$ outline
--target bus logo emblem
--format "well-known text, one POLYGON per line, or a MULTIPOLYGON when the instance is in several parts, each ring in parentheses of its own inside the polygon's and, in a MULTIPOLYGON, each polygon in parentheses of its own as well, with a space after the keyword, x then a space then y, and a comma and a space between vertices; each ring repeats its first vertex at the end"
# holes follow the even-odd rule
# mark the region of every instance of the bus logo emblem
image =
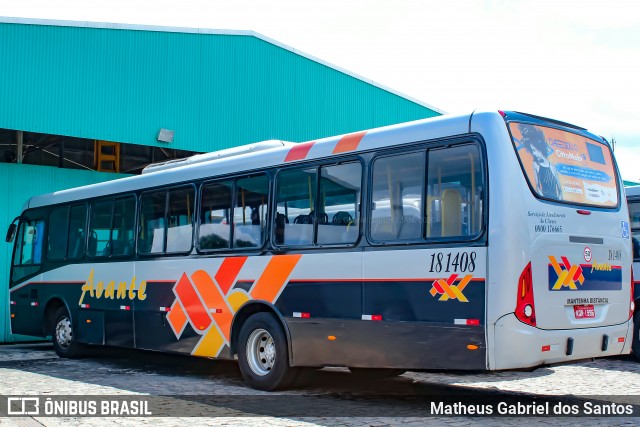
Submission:
MULTIPOLYGON (((576 281, 581 285, 584 283, 584 278, 582 269, 580 265, 573 265, 573 267, 565 256, 561 257, 562 264, 559 263, 554 256, 549 256, 549 259, 554 270, 558 277, 551 290, 558 290, 564 287, 568 287, 572 290, 577 290, 576 281)), ((586 247, 585 252, 585 260, 586 256, 586 247)), ((591 256, 590 249, 589 251, 590 256, 591 256)))
POLYGON ((469 302, 468 300, 462 292, 465 288, 472 278, 472 275, 466 275, 459 281, 457 285, 453 285, 458 277, 458 274, 453 274, 447 279, 438 279, 433 282, 429 293, 434 297, 439 294, 440 296, 439 301, 455 300, 456 299, 461 302, 469 302))

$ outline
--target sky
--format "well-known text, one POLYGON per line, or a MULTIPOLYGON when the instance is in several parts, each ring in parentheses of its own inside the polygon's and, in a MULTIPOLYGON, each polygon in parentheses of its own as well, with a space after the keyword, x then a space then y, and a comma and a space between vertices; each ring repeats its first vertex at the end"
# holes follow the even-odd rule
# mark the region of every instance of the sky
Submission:
POLYGON ((0 16, 253 31, 449 113, 467 113, 479 108, 522 111, 573 123, 610 140, 615 139, 615 155, 624 179, 640 182, 640 1, 547 0, 262 0, 2 0, 0 4, 0 16))

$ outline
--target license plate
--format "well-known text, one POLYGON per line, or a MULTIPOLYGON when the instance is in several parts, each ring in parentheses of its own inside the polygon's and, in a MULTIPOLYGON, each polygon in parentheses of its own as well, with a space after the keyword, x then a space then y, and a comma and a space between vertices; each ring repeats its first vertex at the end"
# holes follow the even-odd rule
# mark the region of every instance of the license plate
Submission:
POLYGON ((578 319, 591 318, 595 318, 595 312, 594 305, 576 305, 575 304, 574 309, 575 318, 578 319))

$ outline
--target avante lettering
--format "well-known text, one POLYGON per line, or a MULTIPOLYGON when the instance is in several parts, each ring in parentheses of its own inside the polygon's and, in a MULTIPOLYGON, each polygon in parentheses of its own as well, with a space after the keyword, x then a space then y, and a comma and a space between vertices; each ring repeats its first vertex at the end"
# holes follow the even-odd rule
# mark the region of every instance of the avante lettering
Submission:
POLYGON ((596 271, 611 271, 612 269, 612 265, 607 263, 600 263, 602 264, 597 263, 594 258, 594 261, 592 265, 591 272, 596 271))
POLYGON ((94 270, 92 269, 86 282, 82 287, 82 294, 78 303, 79 305, 82 304, 86 293, 88 292, 90 297, 98 299, 102 298, 117 299, 128 299, 132 300, 137 299, 142 301, 146 299, 146 281, 141 281, 136 290, 136 277, 134 276, 129 284, 125 281, 119 281, 116 289, 116 282, 112 280, 106 284, 106 289, 103 281, 100 281, 94 284, 94 270))

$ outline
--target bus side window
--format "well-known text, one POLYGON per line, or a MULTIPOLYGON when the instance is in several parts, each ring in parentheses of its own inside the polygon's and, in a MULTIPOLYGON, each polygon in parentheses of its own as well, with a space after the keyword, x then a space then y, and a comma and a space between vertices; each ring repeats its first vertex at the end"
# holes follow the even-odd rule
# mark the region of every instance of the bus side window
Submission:
POLYGON ((127 256, 132 255, 134 246, 134 237, 135 207, 136 201, 134 197, 125 197, 127 198, 118 199, 113 202, 114 208, 110 241, 111 251, 110 256, 127 256))
POLYGON ((276 236, 276 244, 280 238, 285 246, 309 246, 314 244, 314 218, 324 217, 323 213, 317 216, 313 213, 317 195, 317 168, 306 168, 283 171, 277 175, 276 206, 277 211, 276 220, 280 214, 285 217, 283 233, 279 236, 278 227, 282 227, 282 222, 275 224, 276 236))
POLYGON ((91 233, 89 241, 88 255, 92 257, 105 257, 110 255, 110 243, 113 207, 113 200, 109 199, 107 200, 94 201, 91 205, 91 210, 90 227, 91 233))
POLYGON ((143 254, 159 254, 164 251, 165 219, 166 191, 151 193, 143 193, 140 198, 140 223, 138 237, 138 253, 143 254))
POLYGON ((357 241, 359 234, 359 214, 357 207, 360 202, 360 198, 362 175, 362 167, 360 163, 354 162, 344 164, 321 167, 320 187, 321 201, 320 210, 325 212, 328 218, 318 221, 318 229, 317 244, 351 244, 357 241))
POLYGON ((231 224, 232 220, 231 215, 233 181, 225 181, 202 185, 201 191, 199 219, 198 246, 201 251, 228 249, 230 248, 231 231, 231 224))
POLYGON ((69 241, 67 249, 67 259, 75 260, 83 258, 85 251, 86 229, 86 214, 87 210, 86 205, 80 205, 70 207, 69 222, 69 235, 68 239, 69 241))
POLYGON ((233 247, 239 249, 257 247, 261 247, 264 241, 264 232, 266 225, 266 219, 269 183, 266 174, 237 180, 235 189, 236 193, 233 219, 234 225, 234 238, 233 247))
POLYGON ((49 216, 49 223, 47 241, 47 259, 50 260, 61 261, 65 259, 67 250, 68 231, 69 221, 69 206, 63 206, 65 207, 53 208, 49 216))
POLYGON ((422 197, 424 185, 425 157, 425 151, 410 153, 405 153, 397 155, 381 157, 375 160, 373 166, 373 178, 371 222, 371 238, 375 241, 384 242, 420 239, 422 231, 423 205, 422 197))
POLYGON ((483 180, 482 169, 480 165, 480 153, 477 145, 465 144, 440 149, 433 149, 428 151, 427 200, 427 221, 426 238, 430 239, 459 237, 465 239, 479 234, 483 228, 483 180))
POLYGON ((195 191, 194 187, 190 186, 169 191, 168 209, 167 216, 167 236, 166 253, 183 253, 191 251, 193 236, 193 219, 194 211, 195 191))
MULTIPOLYGON (((103 199, 92 202, 91 207, 87 253, 91 257, 127 256, 132 254, 133 244, 133 231, 135 220, 135 197, 127 196, 116 199, 103 199)), ((82 226, 82 211, 80 207, 75 227, 82 226)))
POLYGON ((21 221, 19 228, 13 265, 11 281, 14 283, 29 275, 36 273, 40 270, 40 265, 42 261, 42 251, 43 247, 45 222, 42 220, 33 220, 29 221, 21 221))

